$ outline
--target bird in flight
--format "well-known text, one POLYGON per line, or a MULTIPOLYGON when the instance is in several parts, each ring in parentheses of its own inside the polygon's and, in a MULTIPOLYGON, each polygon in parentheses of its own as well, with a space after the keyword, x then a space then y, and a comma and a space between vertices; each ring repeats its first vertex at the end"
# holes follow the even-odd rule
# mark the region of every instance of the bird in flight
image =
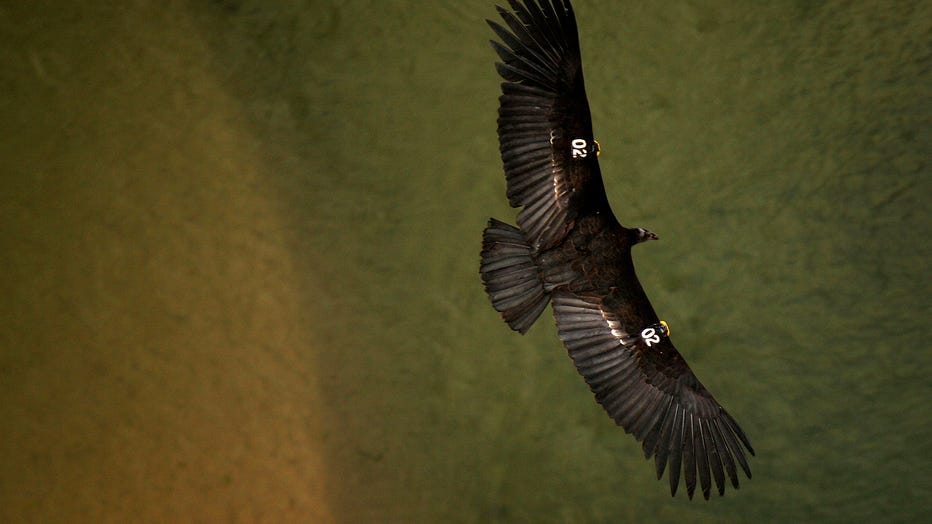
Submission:
POLYGON ((752 477, 744 450, 755 453, 744 431, 699 381, 671 341, 669 325, 658 317, 637 278, 631 256, 632 246, 658 237, 647 229, 621 226, 609 206, 598 162, 600 147, 593 134, 590 112, 584 86, 575 14, 568 0, 508 0, 512 11, 497 7, 505 25, 487 20, 500 42, 490 42, 501 60, 495 67, 503 79, 497 128, 507 184, 507 197, 512 207, 520 207, 516 227, 492 218, 483 234, 480 274, 492 304, 512 329, 524 334, 551 302, 560 339, 600 405, 616 423, 642 443, 646 459, 654 458, 658 480, 667 468, 671 494, 675 496, 682 473, 690 500, 699 481, 704 498, 709 499, 713 478, 720 496, 724 494, 727 476, 734 488, 739 488, 737 468, 752 477))

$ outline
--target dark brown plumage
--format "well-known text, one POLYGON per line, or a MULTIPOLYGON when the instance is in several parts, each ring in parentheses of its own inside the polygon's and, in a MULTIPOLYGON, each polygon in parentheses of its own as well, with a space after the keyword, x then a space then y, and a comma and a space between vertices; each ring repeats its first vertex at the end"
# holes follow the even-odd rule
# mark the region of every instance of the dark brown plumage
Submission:
POLYGON ((504 81, 500 101, 498 131, 510 205, 522 208, 517 216, 518 228, 491 218, 483 236, 481 277, 493 304, 511 328, 524 334, 551 302, 560 337, 573 361, 601 405, 620 426, 642 443, 646 458, 654 457, 658 480, 668 465, 671 493, 675 495, 682 472, 690 499, 698 482, 708 500, 713 479, 720 495, 724 493, 726 475, 736 489, 739 485, 737 467, 752 476, 742 446, 753 455, 753 448, 741 428, 699 381, 670 341, 668 325, 660 321, 636 276, 630 252, 635 244, 658 237, 645 229, 623 227, 609 207, 598 163, 599 144, 594 139, 583 79, 577 29, 572 7, 566 0, 508 0, 513 11, 497 8, 507 27, 488 21, 501 43, 491 42, 503 62, 495 64, 504 81))

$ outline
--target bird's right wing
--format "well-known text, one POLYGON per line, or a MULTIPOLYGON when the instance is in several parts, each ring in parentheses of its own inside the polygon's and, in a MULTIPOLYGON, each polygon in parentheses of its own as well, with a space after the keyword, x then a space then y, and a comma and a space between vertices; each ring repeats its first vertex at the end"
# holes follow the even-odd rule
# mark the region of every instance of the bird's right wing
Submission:
POLYGON ((589 107, 585 92, 575 16, 569 2, 561 0, 509 0, 513 13, 499 6, 498 10, 508 29, 492 21, 487 21, 502 42, 491 41, 502 62, 495 65, 503 79, 498 124, 500 147, 507 183, 507 196, 512 207, 523 207, 517 217, 518 225, 534 249, 541 250, 551 246, 563 237, 582 205, 588 211, 610 213, 597 159, 598 145, 594 140, 589 107))
POLYGON ((600 297, 577 295, 561 288, 553 293, 553 308, 560 337, 579 372, 585 379, 597 400, 618 425, 643 443, 645 458, 655 457, 657 477, 661 477, 668 462, 671 493, 675 494, 679 482, 681 465, 689 497, 693 497, 698 473, 704 497, 708 500, 713 476, 720 495, 724 493, 726 471, 734 487, 738 488, 737 463, 750 479, 751 473, 741 445, 753 455, 751 444, 737 423, 701 384, 669 339, 646 330, 647 326, 631 327, 631 318, 616 311, 600 297))

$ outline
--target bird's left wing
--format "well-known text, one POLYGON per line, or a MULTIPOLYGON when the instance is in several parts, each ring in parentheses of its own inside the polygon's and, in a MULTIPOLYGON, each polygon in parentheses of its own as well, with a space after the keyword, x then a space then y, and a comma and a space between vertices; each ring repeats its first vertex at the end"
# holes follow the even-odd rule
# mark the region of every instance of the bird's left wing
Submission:
POLYGON ((587 212, 610 212, 597 160, 598 146, 593 137, 591 118, 584 86, 576 21, 570 2, 562 0, 509 0, 513 13, 499 6, 498 11, 508 28, 487 21, 502 42, 491 41, 502 62, 495 65, 505 81, 502 85, 498 124, 500 147, 507 183, 507 196, 512 207, 523 207, 516 219, 526 238, 535 249, 541 250, 553 245, 562 238, 581 206, 588 206, 587 212))
POLYGON ((629 326, 631 318, 619 311, 601 297, 575 294, 563 289, 554 292, 553 305, 559 335, 579 371, 595 394, 597 400, 618 425, 641 441, 646 458, 655 457, 657 476, 661 477, 668 462, 671 493, 675 495, 682 469, 689 497, 693 496, 698 475, 704 496, 708 500, 713 476, 720 495, 724 493, 726 471, 734 488, 738 488, 737 463, 750 479, 751 473, 741 444, 753 455, 754 451, 747 437, 735 421, 701 384, 667 336, 661 336, 659 327, 629 326))

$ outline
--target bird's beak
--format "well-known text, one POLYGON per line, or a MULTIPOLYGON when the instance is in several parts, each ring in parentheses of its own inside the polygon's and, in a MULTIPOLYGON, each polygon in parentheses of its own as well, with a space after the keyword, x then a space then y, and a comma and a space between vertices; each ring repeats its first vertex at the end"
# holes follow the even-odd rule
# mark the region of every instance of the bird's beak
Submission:
POLYGON ((648 232, 647 239, 650 240, 659 240, 659 236, 652 232, 648 232))

